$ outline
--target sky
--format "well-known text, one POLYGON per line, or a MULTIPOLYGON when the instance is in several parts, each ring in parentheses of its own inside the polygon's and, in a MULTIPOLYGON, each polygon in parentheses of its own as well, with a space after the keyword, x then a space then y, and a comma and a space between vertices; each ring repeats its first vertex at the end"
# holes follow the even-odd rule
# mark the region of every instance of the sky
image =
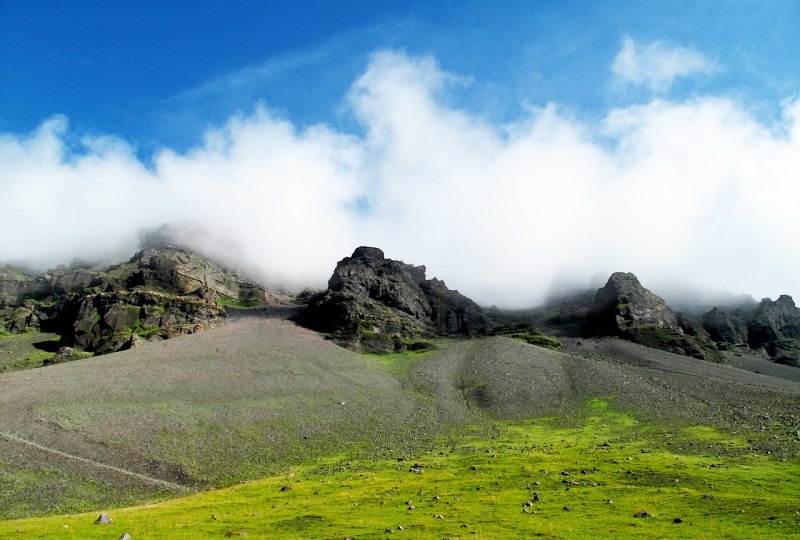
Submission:
POLYGON ((130 257, 146 234, 163 227, 179 242, 242 269, 275 288, 324 287, 336 262, 361 244, 381 247, 389 257, 427 266, 429 273, 485 305, 526 308, 567 289, 601 284, 612 271, 633 271, 650 288, 694 287, 774 298, 783 293, 800 295, 800 53, 800 4, 791 1, 673 2, 618 1, 596 2, 381 1, 211 2, 0 0, 0 228, 0 260, 42 268, 80 258, 102 262, 130 257))

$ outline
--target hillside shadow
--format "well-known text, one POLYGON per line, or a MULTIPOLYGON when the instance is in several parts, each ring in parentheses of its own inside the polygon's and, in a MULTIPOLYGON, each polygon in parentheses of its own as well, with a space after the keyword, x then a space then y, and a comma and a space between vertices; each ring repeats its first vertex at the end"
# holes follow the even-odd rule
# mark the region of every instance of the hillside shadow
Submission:
POLYGON ((54 339, 51 339, 34 342, 32 344, 33 347, 39 350, 53 353, 57 352, 62 345, 58 338, 54 339))

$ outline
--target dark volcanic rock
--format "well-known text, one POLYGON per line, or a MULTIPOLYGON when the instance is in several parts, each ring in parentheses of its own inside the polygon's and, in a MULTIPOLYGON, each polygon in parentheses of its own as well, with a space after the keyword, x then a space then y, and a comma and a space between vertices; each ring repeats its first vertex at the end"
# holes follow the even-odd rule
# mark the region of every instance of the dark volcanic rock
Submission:
POLYGON ((800 362, 800 310, 796 307, 792 298, 787 295, 782 295, 775 301, 766 298, 761 301, 747 327, 748 344, 753 349, 764 348, 770 357, 783 364, 797 366, 800 362))
POLYGON ((438 333, 448 335, 466 335, 483 334, 496 326, 483 309, 470 299, 464 296, 457 291, 448 289, 443 281, 434 278, 430 280, 425 280, 420 283, 420 287, 431 305, 430 319, 434 329, 438 333))
POLYGON ((387 352, 419 347, 419 340, 439 335, 470 335, 487 333, 496 325, 481 307, 456 291, 448 289, 441 280, 426 280, 425 267, 412 265, 386 258, 381 250, 373 247, 358 247, 352 255, 339 261, 329 282, 327 291, 313 298, 300 318, 301 323, 313 329, 332 334, 332 338, 340 344, 354 349, 387 352))
POLYGON ((631 273, 618 272, 611 275, 606 285, 598 290, 595 296, 595 304, 590 317, 594 320, 595 324, 611 333, 622 330, 632 325, 651 325, 666 329, 675 330, 679 328, 676 314, 670 309, 662 299, 642 286, 637 277, 631 273))
POLYGON ((718 342, 722 342, 732 344, 745 344, 747 341, 747 328, 744 322, 740 318, 716 307, 702 316, 703 328, 707 331, 711 339, 718 342))
POLYGON ((265 304, 264 288, 189 251, 169 246, 141 250, 127 262, 109 267, 74 263, 70 267, 60 266, 33 279, 4 266, 0 275, 0 295, 4 305, 0 305, 0 324, 8 330, 16 332, 39 329, 60 334, 64 344, 100 354, 129 348, 141 339, 164 339, 205 330, 217 324, 226 317, 225 305, 258 306, 265 304))
POLYGON ((588 335, 606 335, 617 336, 647 346, 698 358, 705 358, 705 354, 695 338, 687 337, 679 322, 679 317, 666 304, 663 299, 644 288, 634 274, 618 272, 611 275, 605 286, 599 289, 595 296, 594 306, 589 311, 584 332, 588 335))

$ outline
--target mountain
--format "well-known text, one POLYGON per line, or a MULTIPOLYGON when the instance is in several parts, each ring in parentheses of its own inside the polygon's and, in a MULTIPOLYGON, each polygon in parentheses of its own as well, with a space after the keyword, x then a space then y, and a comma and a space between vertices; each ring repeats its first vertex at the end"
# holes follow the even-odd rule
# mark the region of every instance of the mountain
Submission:
POLYGON ((664 299, 645 288, 634 274, 619 272, 611 275, 606 284, 595 292, 585 291, 552 301, 529 313, 536 323, 555 332, 559 335, 592 337, 613 336, 653 348, 693 357, 719 362, 724 361, 726 352, 752 351, 761 353, 776 362, 792 366, 800 366, 800 310, 789 295, 782 295, 775 302, 767 298, 756 304, 746 301, 746 297, 739 297, 734 306, 726 305, 717 306, 699 315, 673 309, 664 299))
MULTIPOLYGON (((555 300, 536 310, 517 312, 485 309, 436 278, 427 279, 426 268, 386 258, 379 248, 362 246, 337 263, 325 292, 300 295, 297 300, 308 300, 305 308, 287 304, 271 315, 292 316, 305 327, 328 334, 333 342, 353 350, 384 353, 433 347, 432 339, 443 336, 479 336, 500 335, 555 349, 563 346, 557 337, 616 337, 649 347, 722 363, 726 354, 749 350, 786 365, 800 366, 800 312, 789 295, 755 304, 743 301, 736 306, 715 306, 704 314, 675 311, 664 299, 645 288, 633 273, 613 273, 603 287, 555 300)), ((103 354, 132 347, 144 340, 159 340, 206 330, 219 324, 227 315, 228 307, 263 306, 269 293, 263 286, 190 251, 160 243, 135 254, 128 262, 107 267, 76 261, 35 276, 9 266, 0 266, 0 329, 16 334, 32 330, 57 334, 61 340, 50 348, 68 347, 67 351, 45 361, 54 362, 78 358, 84 353, 103 354)))
POLYGON ((5 266, 0 274, 0 323, 5 330, 14 333, 35 329, 60 335, 60 345, 98 354, 113 352, 134 346, 141 340, 165 339, 212 328, 225 318, 227 305, 262 305, 266 294, 263 287, 190 251, 170 246, 147 248, 137 253, 127 262, 107 267, 76 263, 70 267, 60 266, 33 278, 5 266))
POLYGON ((776 362, 797 367, 800 366, 800 309, 795 304, 791 296, 781 295, 775 302, 768 298, 763 299, 756 307, 732 309, 715 308, 703 316, 703 325, 716 341, 735 347, 748 347, 753 350, 762 350, 776 362))

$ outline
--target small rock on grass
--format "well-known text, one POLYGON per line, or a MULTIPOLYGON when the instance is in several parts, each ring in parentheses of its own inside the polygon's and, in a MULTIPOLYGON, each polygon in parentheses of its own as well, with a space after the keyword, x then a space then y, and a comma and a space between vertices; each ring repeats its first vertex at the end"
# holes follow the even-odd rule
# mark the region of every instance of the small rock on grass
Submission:
POLYGON ((633 516, 633 517, 638 518, 645 518, 654 517, 654 514, 646 510, 642 510, 638 512, 636 512, 633 516))
POLYGON ((132 538, 130 534, 126 533, 124 533, 120 538, 119 540, 132 540, 132 538))
POLYGON ((112 521, 106 513, 101 513, 99 517, 95 520, 94 524, 99 525, 106 525, 112 523, 112 521))
POLYGON ((683 522, 683 520, 679 517, 677 517, 673 519, 673 523, 675 524, 679 524, 683 522))

